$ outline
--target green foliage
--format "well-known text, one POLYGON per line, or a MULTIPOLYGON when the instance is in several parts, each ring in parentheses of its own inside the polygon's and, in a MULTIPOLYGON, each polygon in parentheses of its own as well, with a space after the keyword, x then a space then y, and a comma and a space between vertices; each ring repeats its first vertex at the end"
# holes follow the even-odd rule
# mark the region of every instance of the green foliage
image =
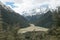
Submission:
POLYGON ((56 11, 53 12, 53 24, 52 28, 48 31, 48 35, 46 36, 50 35, 50 39, 53 40, 60 40, 60 9, 59 11, 60 8, 58 8, 58 12, 56 11))
POLYGON ((28 32, 21 34, 20 32, 19 36, 19 40, 44 40, 45 39, 45 35, 46 33, 42 31, 31 31, 33 32, 28 32))

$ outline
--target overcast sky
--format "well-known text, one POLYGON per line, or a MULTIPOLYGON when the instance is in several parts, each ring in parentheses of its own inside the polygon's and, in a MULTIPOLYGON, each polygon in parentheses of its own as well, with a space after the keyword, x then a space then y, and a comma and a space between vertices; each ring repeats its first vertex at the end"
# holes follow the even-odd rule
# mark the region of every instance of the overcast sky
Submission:
POLYGON ((23 13, 23 11, 31 9, 40 5, 50 5, 48 6, 54 9, 55 7, 60 5, 59 2, 60 4, 60 0, 0 0, 1 1, 6 5, 11 7, 12 9, 21 14, 22 11, 23 13))

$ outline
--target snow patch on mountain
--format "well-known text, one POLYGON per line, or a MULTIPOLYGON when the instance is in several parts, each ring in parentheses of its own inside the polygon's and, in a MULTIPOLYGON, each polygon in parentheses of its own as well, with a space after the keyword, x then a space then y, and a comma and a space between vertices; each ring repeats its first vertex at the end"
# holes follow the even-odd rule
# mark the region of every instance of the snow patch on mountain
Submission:
POLYGON ((38 15, 42 13, 46 13, 49 9, 49 6, 45 4, 46 5, 41 5, 36 7, 29 10, 25 11, 22 12, 22 15, 27 16, 29 16, 38 15))

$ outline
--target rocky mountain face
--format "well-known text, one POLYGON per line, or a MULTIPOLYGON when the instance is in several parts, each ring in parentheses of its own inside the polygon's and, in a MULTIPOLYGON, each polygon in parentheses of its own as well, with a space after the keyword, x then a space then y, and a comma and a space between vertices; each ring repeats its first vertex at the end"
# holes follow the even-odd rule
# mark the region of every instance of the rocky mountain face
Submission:
POLYGON ((52 16, 52 12, 50 10, 45 13, 42 13, 38 15, 28 16, 26 16, 26 19, 28 19, 30 23, 34 24, 34 25, 43 27, 50 28, 53 22, 52 16))
POLYGON ((39 19, 35 21, 37 22, 33 23, 37 26, 42 26, 43 27, 50 28, 52 25, 53 21, 52 17, 52 13, 53 12, 49 11, 48 12, 39 17, 39 19))
POLYGON ((21 15, 15 12, 9 7, 5 6, 4 4, 0 2, 0 12, 2 16, 4 24, 3 24, 5 29, 6 27, 5 26, 10 25, 11 27, 15 25, 15 26, 26 27, 29 25, 28 21, 26 20, 28 19, 26 19, 21 15))

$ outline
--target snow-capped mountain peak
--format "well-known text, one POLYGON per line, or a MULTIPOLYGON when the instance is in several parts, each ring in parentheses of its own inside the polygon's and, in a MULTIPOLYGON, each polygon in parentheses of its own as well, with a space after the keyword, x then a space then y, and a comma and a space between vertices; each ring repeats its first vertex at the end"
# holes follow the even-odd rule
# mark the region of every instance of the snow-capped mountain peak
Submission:
POLYGON ((22 12, 22 15, 27 16, 39 15, 42 13, 46 13, 49 9, 48 5, 45 7, 39 6, 30 10, 22 12))

